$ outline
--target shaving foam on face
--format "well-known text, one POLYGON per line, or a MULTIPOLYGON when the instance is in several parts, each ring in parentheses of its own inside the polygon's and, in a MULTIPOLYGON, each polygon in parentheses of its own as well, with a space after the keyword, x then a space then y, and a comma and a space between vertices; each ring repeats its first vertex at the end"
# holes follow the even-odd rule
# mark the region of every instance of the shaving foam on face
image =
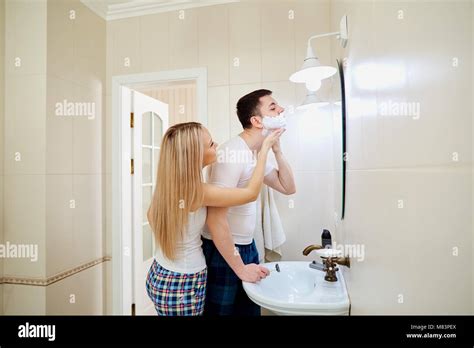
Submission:
POLYGON ((270 131, 275 129, 284 128, 286 127, 286 117, 281 114, 278 116, 263 116, 262 121, 263 126, 262 135, 267 136, 270 132, 270 131))

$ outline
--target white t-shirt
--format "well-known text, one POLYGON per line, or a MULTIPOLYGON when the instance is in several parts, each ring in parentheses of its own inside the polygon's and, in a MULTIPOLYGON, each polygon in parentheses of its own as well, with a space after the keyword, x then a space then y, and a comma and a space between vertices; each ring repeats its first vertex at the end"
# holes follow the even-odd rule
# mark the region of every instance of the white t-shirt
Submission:
POLYGON ((202 249, 202 243, 201 236, 207 215, 207 207, 202 207, 194 212, 189 213, 187 228, 183 234, 183 241, 178 242, 176 256, 174 260, 170 260, 164 256, 158 244, 155 251, 155 259, 161 266, 170 271, 182 273, 196 273, 205 269, 206 265, 205 258, 202 249))
MULTIPOLYGON (((246 187, 252 175, 256 165, 256 154, 254 155, 242 137, 236 136, 218 147, 217 162, 210 167, 207 173, 207 182, 221 187, 234 188, 242 188, 246 187)), ((238 206, 229 207, 227 216, 228 222, 235 244, 247 245, 252 243, 253 236, 256 224, 256 201, 238 206)), ((267 162, 264 175, 268 175, 275 167, 267 162)), ((211 235, 206 225, 203 232, 203 238, 212 239, 211 235)))

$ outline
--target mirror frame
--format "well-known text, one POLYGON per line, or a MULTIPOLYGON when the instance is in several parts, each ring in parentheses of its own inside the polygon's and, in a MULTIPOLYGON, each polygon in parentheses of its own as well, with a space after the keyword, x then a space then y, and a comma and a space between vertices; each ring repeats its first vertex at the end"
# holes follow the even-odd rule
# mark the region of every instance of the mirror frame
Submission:
POLYGON ((344 66, 342 62, 338 59, 336 60, 339 74, 340 81, 341 105, 342 130, 342 205, 341 220, 343 220, 345 215, 345 207, 346 195, 345 191, 346 185, 346 153, 347 155, 346 148, 346 100, 345 93, 344 70, 344 66))

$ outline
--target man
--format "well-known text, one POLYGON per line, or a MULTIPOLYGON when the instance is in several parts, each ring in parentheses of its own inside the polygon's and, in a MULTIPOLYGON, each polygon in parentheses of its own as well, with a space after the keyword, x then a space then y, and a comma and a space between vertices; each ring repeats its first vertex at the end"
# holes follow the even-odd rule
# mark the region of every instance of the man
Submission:
MULTIPOLYGON (((240 281, 256 282, 264 278, 269 274, 269 270, 262 266, 258 265, 259 259, 253 236, 256 224, 256 201, 244 205, 228 208, 208 207, 207 226, 203 234, 203 248, 208 269, 207 289, 204 315, 260 315, 260 307, 251 301, 247 296, 240 281)), ((246 187, 255 167, 255 160, 241 160, 247 158, 255 159, 254 153, 259 151, 265 137, 262 133, 264 117, 276 117, 285 110, 273 99, 271 90, 259 89, 244 96, 237 102, 237 115, 243 127, 243 132, 220 146, 217 163, 212 166, 208 174, 208 182, 223 187, 246 187), (228 157, 223 160, 218 158, 222 153, 228 157)), ((264 180, 264 184, 286 195, 295 194, 295 184, 293 175, 290 167, 283 155, 278 141, 272 148, 278 166, 278 170, 267 163, 264 180)))

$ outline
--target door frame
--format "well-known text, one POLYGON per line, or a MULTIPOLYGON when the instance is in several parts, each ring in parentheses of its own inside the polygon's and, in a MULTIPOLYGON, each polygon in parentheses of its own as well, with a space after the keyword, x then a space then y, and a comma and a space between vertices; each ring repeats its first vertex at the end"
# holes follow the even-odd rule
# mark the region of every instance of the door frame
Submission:
POLYGON ((132 238, 126 227, 131 225, 131 210, 125 206, 123 200, 127 198, 126 190, 130 187, 130 167, 131 149, 124 146, 125 141, 130 144, 130 120, 122 118, 122 107, 125 100, 122 100, 121 87, 134 88, 181 80, 195 80, 197 95, 197 117, 199 122, 206 126, 208 122, 207 115, 207 68, 196 68, 144 73, 112 76, 112 121, 112 206, 112 314, 121 315, 131 315, 131 298, 133 282, 132 277, 132 238), (126 256, 127 247, 129 252, 126 256))

